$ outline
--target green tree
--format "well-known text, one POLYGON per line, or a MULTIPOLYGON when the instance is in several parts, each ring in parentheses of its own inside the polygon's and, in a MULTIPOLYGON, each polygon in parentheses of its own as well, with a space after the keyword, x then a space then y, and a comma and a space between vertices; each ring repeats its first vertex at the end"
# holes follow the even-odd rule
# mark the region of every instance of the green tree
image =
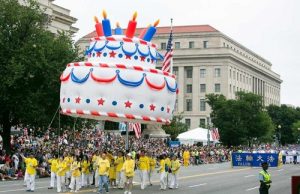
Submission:
MULTIPOLYGON (((73 45, 71 38, 63 32, 56 36, 45 29, 48 19, 35 1, 27 1, 26 6, 19 4, 17 0, 0 0, 0 82, 0 124, 4 128, 2 133, 4 146, 8 150, 10 147, 10 126, 20 123, 27 125, 38 126, 47 126, 51 118, 58 107, 60 84, 59 77, 68 62, 75 60, 78 55, 77 49, 73 45)), ((69 117, 64 119, 73 121, 69 117)))
POLYGON ((180 115, 176 115, 178 116, 173 116, 172 120, 171 121, 170 125, 163 125, 162 128, 168 134, 170 134, 172 140, 175 140, 179 134, 184 132, 188 130, 188 126, 184 123, 181 122, 181 121, 183 117, 180 115))
POLYGON ((297 120, 296 122, 292 124, 292 129, 294 138, 296 139, 296 143, 300 143, 300 120, 297 120))

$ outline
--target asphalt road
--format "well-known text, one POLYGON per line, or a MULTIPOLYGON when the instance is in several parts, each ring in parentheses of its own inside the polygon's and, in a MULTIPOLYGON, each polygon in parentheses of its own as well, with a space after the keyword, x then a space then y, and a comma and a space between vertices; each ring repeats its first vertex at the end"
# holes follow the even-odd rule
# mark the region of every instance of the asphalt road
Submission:
MULTIPOLYGON (((231 168, 230 163, 225 163, 221 164, 214 164, 197 166, 183 167, 181 168, 179 176, 179 189, 175 189, 163 191, 159 191, 159 177, 156 173, 153 178, 154 186, 149 186, 144 190, 140 190, 139 179, 137 175, 134 180, 135 185, 132 194, 182 194, 180 193, 189 194, 253 194, 258 193, 258 174, 261 168, 231 168)), ((287 194, 291 193, 291 176, 300 176, 300 165, 284 165, 281 169, 274 168, 268 169, 271 174, 273 183, 269 194, 287 194)), ((0 181, 0 194, 4 193, 13 194, 25 194, 26 189, 23 185, 23 181, 0 181)), ((52 190, 48 190, 50 179, 48 178, 41 179, 36 179, 36 187, 35 194, 56 193, 56 189, 52 190)), ((92 188, 80 190, 79 193, 90 194, 94 193, 92 186, 92 188)), ((122 194, 124 191, 116 189, 111 189, 110 194, 122 194)))

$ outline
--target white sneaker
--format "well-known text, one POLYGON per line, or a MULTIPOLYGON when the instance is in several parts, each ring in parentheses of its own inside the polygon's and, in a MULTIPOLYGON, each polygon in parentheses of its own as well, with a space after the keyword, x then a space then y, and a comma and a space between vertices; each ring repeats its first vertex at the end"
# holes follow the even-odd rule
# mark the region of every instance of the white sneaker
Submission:
POLYGON ((133 194, 130 192, 128 192, 128 194, 133 194))
POLYGON ((124 194, 128 194, 128 191, 125 191, 124 194))

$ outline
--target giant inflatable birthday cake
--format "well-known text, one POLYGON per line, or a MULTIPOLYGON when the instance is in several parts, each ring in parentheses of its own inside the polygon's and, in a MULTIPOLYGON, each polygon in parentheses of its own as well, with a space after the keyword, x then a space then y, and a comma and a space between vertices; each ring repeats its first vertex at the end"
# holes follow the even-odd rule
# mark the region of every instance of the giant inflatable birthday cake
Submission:
POLYGON ((71 116, 101 120, 124 121, 147 123, 159 123, 166 124, 170 122, 172 115, 176 98, 177 86, 175 76, 168 72, 156 69, 156 61, 164 58, 158 52, 155 44, 151 43, 151 39, 155 33, 158 22, 144 30, 138 37, 134 37, 136 25, 136 14, 133 16, 124 35, 122 30, 118 25, 113 35, 105 12, 104 13, 104 18, 101 25, 96 17, 96 31, 98 36, 91 39, 89 47, 86 51, 87 61, 83 62, 75 62, 68 64, 61 76, 60 104, 63 113, 71 116))

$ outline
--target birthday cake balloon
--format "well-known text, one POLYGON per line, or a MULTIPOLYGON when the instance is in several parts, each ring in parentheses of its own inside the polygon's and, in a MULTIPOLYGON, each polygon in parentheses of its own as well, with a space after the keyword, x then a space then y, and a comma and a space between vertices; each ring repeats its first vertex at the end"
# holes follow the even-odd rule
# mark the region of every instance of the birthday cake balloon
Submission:
POLYGON ((156 61, 163 58, 158 52, 155 44, 151 43, 151 40, 156 31, 156 26, 158 22, 144 30, 139 37, 134 37, 136 26, 136 12, 129 24, 124 36, 122 30, 118 24, 113 35, 106 13, 104 11, 103 16, 102 25, 95 16, 96 23, 95 27, 98 36, 91 39, 89 48, 86 51, 88 60, 84 62, 76 62, 68 64, 60 78, 61 82, 60 101, 61 108, 63 113, 71 116, 101 120, 124 121, 146 123, 159 123, 166 124, 170 122, 175 104, 177 89, 177 85, 174 74, 156 69, 156 61))

